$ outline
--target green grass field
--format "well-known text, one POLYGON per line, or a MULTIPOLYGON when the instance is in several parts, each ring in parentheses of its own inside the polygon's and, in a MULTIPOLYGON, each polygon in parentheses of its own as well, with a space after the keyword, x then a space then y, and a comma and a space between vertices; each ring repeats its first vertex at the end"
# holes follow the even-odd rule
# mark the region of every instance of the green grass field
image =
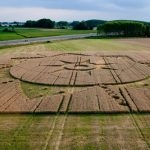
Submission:
POLYGON ((50 50, 63 51, 63 52, 68 51, 82 51, 80 52, 88 51, 92 52, 93 51, 111 51, 109 52, 116 51, 144 51, 142 50, 150 51, 150 47, 147 47, 141 44, 142 43, 137 44, 125 43, 121 41, 118 39, 82 39, 80 40, 76 40, 62 41, 57 43, 57 42, 52 43, 48 44, 46 44, 46 47, 50 49, 50 50))
POLYGON ((3 150, 52 150, 56 149, 67 150, 118 150, 122 149, 133 150, 148 150, 150 143, 150 129, 149 125, 150 119, 150 115, 78 115, 74 116, 66 115, 61 115, 57 116, 53 115, 0 115, 0 149, 3 150))
POLYGON ((1 49, 0 51, 7 52, 7 50, 18 51, 23 51, 23 49, 28 49, 30 48, 32 52, 32 46, 34 51, 34 47, 42 47, 46 48, 47 51, 54 51, 67 52, 69 51, 74 52, 78 51, 76 52, 93 51, 106 51, 110 52, 115 51, 150 51, 150 47, 149 47, 145 45, 141 44, 141 42, 137 43, 125 43, 119 39, 82 39, 78 40, 72 40, 55 42, 46 44, 42 44, 30 45, 13 47, 13 46, 9 48, 1 49))
POLYGON ((23 46, 19 46, 13 47, 15 46, 5 47, 0 48, 0 53, 1 55, 7 53, 17 53, 24 52, 24 53, 28 52, 37 53, 35 52, 50 51, 69 52, 84 52, 88 51, 93 52, 99 52, 104 51, 111 52, 115 51, 119 52, 128 51, 128 52, 133 51, 150 51, 150 47, 143 44, 139 40, 139 43, 125 43, 119 39, 81 39, 77 40, 72 40, 62 41, 50 43, 27 45, 23 46))
POLYGON ((67 35, 76 34, 83 34, 96 32, 97 31, 87 30, 77 30, 61 29, 48 29, 32 28, 15 28, 16 33, 14 32, 10 33, 12 32, 3 32, 4 27, 0 27, 0 41, 7 40, 21 39, 28 38, 42 37, 53 36, 67 35))

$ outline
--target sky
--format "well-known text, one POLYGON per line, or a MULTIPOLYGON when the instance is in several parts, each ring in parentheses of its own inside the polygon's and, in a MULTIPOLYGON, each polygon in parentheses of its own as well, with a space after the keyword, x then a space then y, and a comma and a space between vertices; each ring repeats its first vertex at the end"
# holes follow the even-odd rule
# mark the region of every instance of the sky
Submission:
POLYGON ((0 22, 8 21, 9 22, 14 21, 18 21, 23 22, 27 20, 37 20, 43 18, 49 18, 56 21, 65 21, 63 20, 69 21, 80 20, 78 21, 85 20, 93 19, 108 20, 117 20, 121 19, 126 20, 137 20, 146 21, 150 22, 150 0, 0 0, 0 22))

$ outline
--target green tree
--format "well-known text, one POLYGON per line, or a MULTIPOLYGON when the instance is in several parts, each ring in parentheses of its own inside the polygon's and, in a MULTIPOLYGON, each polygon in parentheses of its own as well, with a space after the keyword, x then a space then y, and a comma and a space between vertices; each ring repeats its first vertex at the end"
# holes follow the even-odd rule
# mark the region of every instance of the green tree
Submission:
POLYGON ((101 20, 87 20, 86 22, 89 29, 91 29, 91 30, 95 27, 96 27, 101 24, 103 24, 107 21, 101 20))
POLYGON ((57 22, 57 27, 61 29, 64 29, 68 28, 69 23, 66 21, 61 21, 57 22))
POLYGON ((54 28, 55 24, 55 22, 50 20, 51 19, 41 19, 37 21, 37 27, 46 28, 54 28))
POLYGON ((73 29, 76 30, 88 30, 89 29, 87 23, 85 21, 81 21, 83 22, 79 22, 76 26, 75 25, 73 29))
POLYGON ((145 35, 147 29, 147 33, 149 31, 147 28, 146 30, 146 25, 144 23, 135 21, 112 21, 101 25, 99 25, 97 30, 98 34, 102 33, 106 35, 113 36, 145 36, 145 35))
POLYGON ((74 29, 75 26, 81 22, 77 21, 72 21, 74 22, 70 23, 70 26, 74 29))
POLYGON ((37 22, 35 21, 30 20, 26 21, 26 22, 24 26, 27 27, 37 27, 37 22))
POLYGON ((150 25, 146 25, 146 32, 145 33, 147 37, 150 37, 150 25))
POLYGON ((27 20, 24 26, 27 27, 33 27, 46 28, 54 28, 55 26, 55 22, 50 20, 51 19, 41 19, 37 21, 28 20, 28 22, 27 20))

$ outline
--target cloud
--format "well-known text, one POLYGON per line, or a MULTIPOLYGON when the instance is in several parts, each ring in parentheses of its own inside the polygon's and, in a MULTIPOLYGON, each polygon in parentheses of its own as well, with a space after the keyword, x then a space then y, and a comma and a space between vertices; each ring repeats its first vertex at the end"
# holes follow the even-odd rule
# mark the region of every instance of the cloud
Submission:
POLYGON ((115 19, 126 19, 143 20, 148 21, 150 20, 150 16, 148 15, 150 12, 150 0, 3 0, 5 1, 1 1, 0 10, 0 21, 12 21, 16 20, 17 21, 21 20, 24 21, 29 19, 50 18, 57 21, 58 20, 70 20, 68 21, 77 20, 83 20, 95 18, 96 19, 114 20, 115 19))
POLYGON ((24 8, 12 7, 0 7, 0 21, 18 21, 35 20, 43 18, 49 18, 56 21, 65 20, 69 21, 78 20, 98 19, 108 20, 123 19, 145 20, 150 20, 150 16, 144 14, 148 14, 149 10, 149 8, 148 8, 144 10, 126 12, 126 10, 114 11, 102 11, 84 10, 86 11, 78 10, 60 9, 53 9, 38 7, 28 7, 24 8))
POLYGON ((94 11, 103 10, 110 9, 112 6, 112 10, 114 8, 128 9, 132 8, 133 9, 140 9, 144 8, 148 6, 150 6, 150 1, 148 0, 5 0, 1 2, 1 7, 40 7, 47 8, 60 9, 64 9, 81 10, 96 10, 94 11))
POLYGON ((130 9, 128 8, 137 9, 142 9, 148 7, 146 6, 150 6, 150 1, 148 0, 107 0, 111 3, 112 3, 117 6, 123 8, 125 8, 130 9))
POLYGON ((100 15, 99 14, 99 13, 95 11, 84 11, 76 10, 58 9, 51 9, 35 7, 29 8, 16 8, 6 7, 4 8, 0 8, 0 16, 1 20, 0 21, 24 21, 32 19, 30 20, 35 20, 43 18, 52 18, 50 19, 58 21, 61 20, 66 20, 70 21, 75 20, 86 20, 90 18, 92 19, 93 18, 100 15))

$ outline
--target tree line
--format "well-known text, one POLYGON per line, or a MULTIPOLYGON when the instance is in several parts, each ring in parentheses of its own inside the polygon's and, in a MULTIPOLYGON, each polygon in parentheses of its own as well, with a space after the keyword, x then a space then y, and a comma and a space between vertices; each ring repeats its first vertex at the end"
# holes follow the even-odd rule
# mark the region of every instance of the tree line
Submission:
POLYGON ((24 27, 33 27, 36 28, 34 27, 45 28, 50 28, 50 29, 54 28, 55 24, 55 22, 49 19, 39 19, 41 20, 34 21, 30 20, 26 21, 26 24, 25 22, 24 27))
POLYGON ((126 36, 131 37, 129 36, 133 37, 132 36, 136 37, 145 36, 150 37, 150 25, 147 23, 135 21, 109 21, 111 22, 107 22, 103 24, 99 25, 97 29, 98 35, 113 36, 126 36))
POLYGON ((30 20, 26 21, 26 24, 25 22, 24 27, 29 27, 36 28, 34 27, 43 28, 47 28, 54 29, 52 28, 66 29, 70 28, 76 30, 91 30, 95 27, 96 27, 100 24, 104 23, 106 21, 100 20, 90 20, 84 21, 78 22, 80 21, 75 21, 71 22, 63 21, 56 22, 49 19, 41 19, 36 21, 30 20))
POLYGON ((64 29, 68 28, 69 24, 67 21, 60 21, 56 23, 56 22, 49 19, 39 19, 41 20, 34 21, 30 20, 26 21, 26 24, 25 22, 24 27, 28 27, 37 28, 35 27, 42 28, 47 28, 51 29, 56 28, 64 29))
MULTIPOLYGON (((84 30, 93 30, 94 28, 98 30, 97 31, 98 35, 111 36, 145 36, 150 37, 150 23, 138 21, 133 21, 119 20, 113 21, 95 20, 79 21, 75 21, 71 22, 63 21, 56 22, 49 19, 44 18, 36 21, 30 20, 26 21, 23 27, 34 28, 47 28, 51 29, 56 28, 61 29, 65 29, 84 30)), ((13 30, 8 28, 7 30, 11 31, 13 30)))

